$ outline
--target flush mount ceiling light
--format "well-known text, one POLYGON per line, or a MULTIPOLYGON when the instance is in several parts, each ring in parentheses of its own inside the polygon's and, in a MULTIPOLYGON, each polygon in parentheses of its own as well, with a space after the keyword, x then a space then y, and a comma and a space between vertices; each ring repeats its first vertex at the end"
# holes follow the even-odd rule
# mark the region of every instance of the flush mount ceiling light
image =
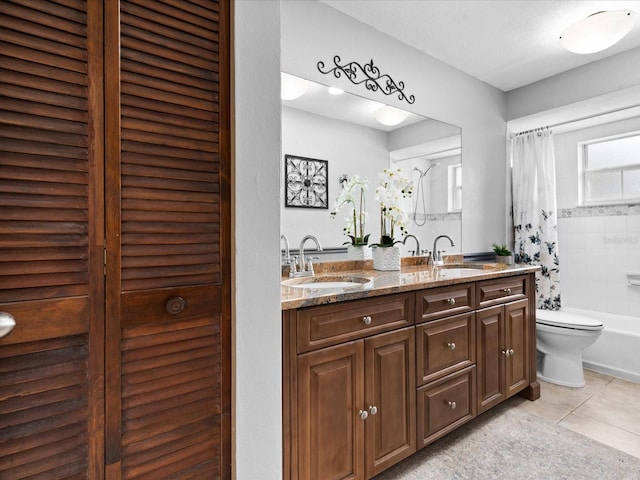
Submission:
POLYGON ((563 31, 560 37, 560 42, 563 47, 572 52, 580 54, 586 54, 598 52, 610 47, 619 41, 630 31, 636 20, 636 16, 635 12, 626 10, 618 10, 616 11, 603 11, 595 13, 570 26, 563 31))
POLYGON ((328 87, 328 92, 333 95, 340 95, 344 93, 344 90, 340 89, 336 87, 328 87))
POLYGON ((281 99, 286 100, 293 100, 298 98, 305 94, 309 87, 309 81, 285 73, 281 73, 281 99))
POLYGON ((387 126, 392 126, 397 125, 403 122, 408 116, 408 112, 386 105, 374 111, 374 118, 380 123, 387 126))

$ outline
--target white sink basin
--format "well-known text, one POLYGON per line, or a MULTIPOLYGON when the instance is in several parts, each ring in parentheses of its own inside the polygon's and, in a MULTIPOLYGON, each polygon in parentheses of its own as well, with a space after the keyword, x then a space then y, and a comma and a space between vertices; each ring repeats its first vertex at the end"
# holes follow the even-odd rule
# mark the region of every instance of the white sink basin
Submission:
POLYGON ((335 276, 328 277, 324 276, 318 277, 309 277, 293 278, 282 281, 283 285, 294 288, 310 290, 328 290, 335 289, 339 290, 352 289, 360 289, 371 285, 371 279, 365 277, 335 276))

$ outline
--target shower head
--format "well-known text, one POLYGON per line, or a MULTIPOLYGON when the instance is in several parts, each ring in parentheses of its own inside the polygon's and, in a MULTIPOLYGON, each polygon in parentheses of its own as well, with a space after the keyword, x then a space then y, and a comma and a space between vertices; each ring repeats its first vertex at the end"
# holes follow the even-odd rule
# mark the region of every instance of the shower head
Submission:
POLYGON ((414 167, 414 171, 418 171, 420 174, 420 178, 423 178, 430 170, 436 166, 440 165, 440 163, 438 161, 437 163, 431 164, 424 172, 417 167, 414 167))

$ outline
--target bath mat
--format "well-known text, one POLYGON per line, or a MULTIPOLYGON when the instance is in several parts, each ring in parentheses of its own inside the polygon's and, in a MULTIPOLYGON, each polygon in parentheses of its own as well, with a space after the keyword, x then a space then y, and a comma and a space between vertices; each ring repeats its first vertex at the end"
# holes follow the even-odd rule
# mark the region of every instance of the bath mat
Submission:
POLYGON ((375 480, 563 480, 602 480, 606 479, 627 480, 640 480, 640 459, 634 457, 517 408, 515 404, 507 401, 482 415, 423 449, 397 465, 375 477, 375 480))

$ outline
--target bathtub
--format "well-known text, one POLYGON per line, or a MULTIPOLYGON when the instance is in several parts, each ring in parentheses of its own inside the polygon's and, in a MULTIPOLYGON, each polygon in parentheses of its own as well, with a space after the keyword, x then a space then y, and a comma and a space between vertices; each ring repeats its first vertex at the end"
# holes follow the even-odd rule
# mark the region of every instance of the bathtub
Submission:
POLYGON ((636 382, 640 382, 640 317, 626 316, 602 312, 563 307, 563 310, 597 319, 603 323, 605 328, 594 344, 583 351, 583 366, 589 369, 636 382))

